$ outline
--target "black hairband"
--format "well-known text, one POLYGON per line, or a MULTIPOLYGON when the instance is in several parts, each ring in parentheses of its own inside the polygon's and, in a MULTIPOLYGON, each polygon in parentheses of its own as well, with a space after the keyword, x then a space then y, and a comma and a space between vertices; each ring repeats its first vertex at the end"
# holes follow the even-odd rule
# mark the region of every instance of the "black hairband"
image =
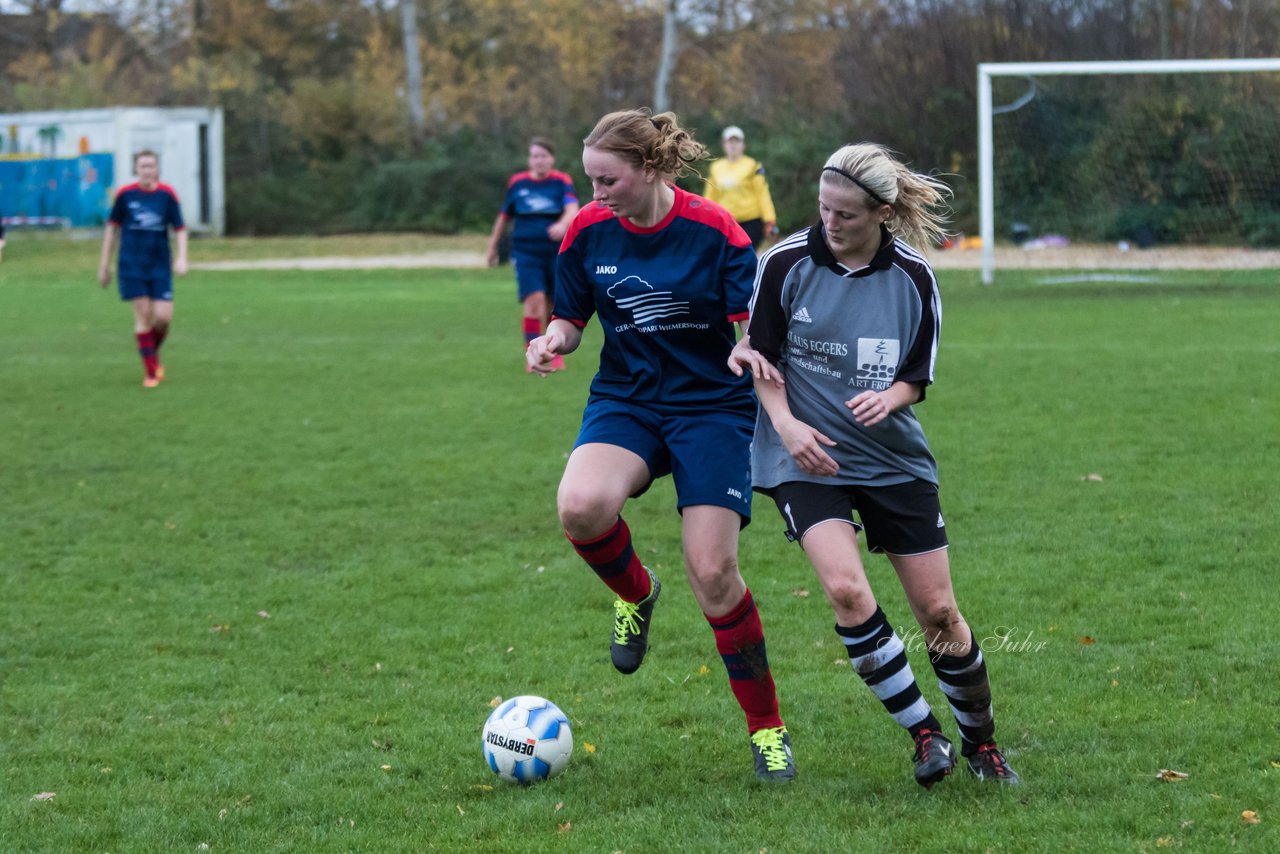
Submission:
POLYGON ((888 202, 864 183, 849 173, 839 168, 831 166, 824 166, 823 171, 832 171, 844 177, 862 189, 875 201, 883 205, 889 205, 892 204, 888 202))

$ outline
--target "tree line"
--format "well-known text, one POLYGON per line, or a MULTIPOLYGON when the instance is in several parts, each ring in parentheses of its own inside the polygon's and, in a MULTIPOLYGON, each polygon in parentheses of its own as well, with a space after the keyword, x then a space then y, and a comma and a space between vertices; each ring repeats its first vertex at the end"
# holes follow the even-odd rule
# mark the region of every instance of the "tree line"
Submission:
POLYGON ((1280 7, 1271 0, 538 0, 89 0, 70 6, 59 0, 9 2, 16 14, 0 15, 0 111, 135 105, 203 105, 224 107, 229 231, 250 234, 410 229, 449 232, 484 228, 491 221, 507 175, 522 164, 525 141, 535 133, 559 144, 558 165, 581 181, 580 141, 602 113, 667 101, 713 150, 721 127, 735 123, 747 131, 748 152, 765 163, 784 228, 812 220, 816 167, 841 143, 866 139, 886 143, 921 171, 946 173, 956 190, 955 223, 959 229, 976 230, 976 68, 979 62, 1255 57, 1280 55, 1280 7), (36 37, 5 41, 20 19, 36 37))

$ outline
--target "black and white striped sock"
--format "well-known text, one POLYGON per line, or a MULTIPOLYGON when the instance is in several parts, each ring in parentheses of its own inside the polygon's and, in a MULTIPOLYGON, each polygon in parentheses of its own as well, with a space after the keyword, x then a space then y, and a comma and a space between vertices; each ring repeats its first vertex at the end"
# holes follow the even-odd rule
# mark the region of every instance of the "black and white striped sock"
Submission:
POLYGON ((907 658, 904 644, 889 624, 882 610, 878 607, 868 621, 856 627, 835 626, 835 630, 845 645, 853 668, 881 702, 897 723, 914 735, 924 729, 940 730, 940 725, 927 702, 922 696, 907 658))
POLYGON ((970 649, 966 654, 959 656, 932 653, 931 661, 941 689, 946 696, 956 719, 963 739, 962 754, 968 755, 974 752, 980 745, 992 740, 994 733, 994 719, 989 681, 982 652, 971 632, 970 649))

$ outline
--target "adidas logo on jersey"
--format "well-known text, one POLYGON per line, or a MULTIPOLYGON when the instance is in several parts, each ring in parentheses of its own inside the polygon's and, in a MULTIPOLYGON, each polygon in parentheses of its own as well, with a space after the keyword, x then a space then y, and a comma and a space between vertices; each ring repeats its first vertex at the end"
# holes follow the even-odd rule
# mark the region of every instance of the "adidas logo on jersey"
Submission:
POLYGON ((802 307, 792 315, 792 320, 794 321, 808 323, 812 323, 813 321, 811 316, 807 310, 807 307, 802 307))
POLYGON ((946 527, 941 513, 939 513, 937 520, 936 527, 941 528, 946 527))

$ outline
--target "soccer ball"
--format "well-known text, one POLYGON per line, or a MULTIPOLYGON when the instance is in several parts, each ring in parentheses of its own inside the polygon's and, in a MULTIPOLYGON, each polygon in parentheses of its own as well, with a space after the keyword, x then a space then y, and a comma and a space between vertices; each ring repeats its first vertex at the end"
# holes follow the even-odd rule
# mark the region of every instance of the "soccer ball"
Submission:
POLYGON ((482 735, 484 757, 492 771, 507 780, 527 784, 555 776, 564 770, 571 758, 573 739, 568 719, 556 705, 544 698, 528 695, 511 698, 497 706, 486 721, 482 735))

